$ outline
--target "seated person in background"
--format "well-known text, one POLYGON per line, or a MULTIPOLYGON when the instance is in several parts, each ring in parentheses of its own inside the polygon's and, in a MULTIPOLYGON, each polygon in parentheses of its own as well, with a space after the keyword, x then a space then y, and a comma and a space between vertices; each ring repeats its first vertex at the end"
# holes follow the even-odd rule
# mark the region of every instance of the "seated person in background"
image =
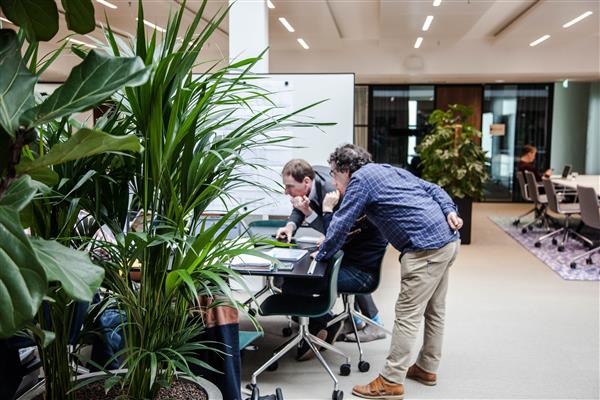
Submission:
MULTIPOLYGON (((517 165, 517 171, 521 172, 528 171, 532 172, 536 176, 536 181, 541 182, 542 178, 542 175, 535 166, 534 162, 537 152, 536 147, 528 144, 524 146, 522 154, 517 165)), ((552 169, 547 169, 543 175, 545 177, 551 177, 552 169)))
MULTIPOLYGON (((289 241, 303 221, 321 233, 325 233, 323 222, 323 202, 328 192, 335 192, 335 188, 329 180, 325 178, 329 173, 329 168, 322 166, 312 167, 306 160, 295 159, 288 162, 283 168, 282 175, 285 191, 291 197, 291 201, 294 208, 285 227, 281 228, 277 231, 277 239, 285 238, 289 241)), ((387 246, 387 242, 376 227, 364 218, 357 229, 352 230, 357 232, 346 242, 342 249, 345 253, 338 278, 338 290, 344 292, 359 291, 363 288, 371 285, 376 277, 371 271, 378 268, 387 246)), ((325 331, 324 326, 329 318, 324 318, 317 321, 311 321, 311 330, 315 335, 332 343, 338 336, 342 328, 341 324, 334 324, 325 331)), ((307 283, 304 279, 287 279, 283 285, 283 291, 309 295, 323 291, 314 287, 314 282, 307 283), (310 287, 310 293, 306 290, 310 287)), ((358 295, 356 301, 362 313, 369 318, 381 324, 377 308, 374 303, 371 295, 358 295)), ((306 344, 299 349, 298 360, 306 360, 311 358, 314 354, 306 344)), ((371 340, 385 337, 385 335, 378 333, 371 340)))

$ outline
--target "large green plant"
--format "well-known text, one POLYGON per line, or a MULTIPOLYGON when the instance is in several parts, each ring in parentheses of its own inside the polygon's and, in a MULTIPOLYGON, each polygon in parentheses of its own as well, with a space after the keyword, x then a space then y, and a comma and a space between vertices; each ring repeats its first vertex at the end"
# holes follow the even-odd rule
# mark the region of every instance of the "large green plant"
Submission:
MULTIPOLYGON (((106 262, 110 286, 126 316, 123 326, 126 347, 115 357, 122 357, 128 370, 121 383, 128 396, 137 399, 152 398, 161 385, 170 385, 177 370, 191 376, 190 365, 203 365, 196 354, 208 348, 195 337, 205 328, 202 313, 195 312, 198 296, 216 297, 232 306, 237 306, 226 281, 240 278, 228 266, 230 258, 251 251, 252 243, 229 242, 225 240, 229 231, 246 216, 237 208, 232 209, 214 225, 208 226, 203 213, 212 202, 225 199, 237 187, 251 184, 241 167, 258 168, 245 162, 243 152, 287 140, 273 132, 291 126, 315 126, 293 120, 294 115, 276 115, 276 106, 254 111, 249 105, 256 99, 263 99, 269 105, 266 92, 254 84, 257 78, 248 73, 259 58, 243 60, 220 69, 211 68, 207 73, 191 74, 204 45, 225 17, 228 10, 219 11, 201 30, 199 26, 207 1, 202 2, 200 9, 183 34, 181 24, 185 11, 185 1, 170 19, 161 40, 155 31, 149 39, 145 34, 143 7, 139 1, 137 36, 131 47, 115 39, 109 27, 106 34, 114 55, 135 53, 151 68, 150 80, 138 87, 125 89, 122 95, 115 96, 115 103, 121 105, 119 112, 129 117, 127 124, 140 138, 145 149, 138 162, 136 176, 133 182, 133 200, 144 219, 142 232, 116 233, 117 245, 99 243, 110 255, 106 262), (141 281, 139 288, 129 280, 131 267, 140 263, 141 281), (237 114, 243 108, 250 117, 237 114)), ((117 382, 118 376, 107 381, 109 386, 117 382)))
POLYGON ((148 78, 148 70, 140 59, 116 57, 93 51, 71 73, 65 82, 41 103, 34 94, 34 87, 40 75, 61 51, 62 47, 45 62, 37 61, 37 42, 30 43, 22 57, 20 47, 25 47, 24 34, 0 29, 0 189, 0 332, 0 337, 7 337, 26 327, 35 333, 46 372, 47 398, 65 399, 73 381, 67 347, 71 306, 74 300, 89 302, 102 281, 105 271, 92 263, 88 255, 74 248, 73 236, 78 214, 86 205, 77 192, 94 171, 70 175, 67 171, 80 160, 109 152, 139 152, 142 148, 136 135, 115 136, 96 129, 71 129, 68 121, 72 114, 92 108, 126 85, 139 85, 148 78), (45 297, 51 299, 35 324, 34 319, 45 297), (30 236, 26 235, 24 228, 29 228, 30 236))
POLYGON ((422 178, 442 186, 453 198, 461 198, 468 197, 480 200, 483 196, 483 186, 489 177, 486 165, 487 160, 486 155, 480 144, 482 133, 466 121, 473 111, 464 105, 450 105, 448 110, 434 110, 429 118, 429 124, 433 126, 431 132, 426 136, 416 149, 421 158, 422 178))

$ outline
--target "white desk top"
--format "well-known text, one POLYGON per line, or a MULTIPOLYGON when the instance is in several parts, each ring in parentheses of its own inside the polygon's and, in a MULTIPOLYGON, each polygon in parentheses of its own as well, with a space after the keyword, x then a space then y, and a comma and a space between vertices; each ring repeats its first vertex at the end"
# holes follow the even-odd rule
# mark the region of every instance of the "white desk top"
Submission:
POLYGON ((555 184, 560 185, 571 188, 576 189, 577 185, 589 187, 593 187, 598 195, 600 196, 600 175, 580 175, 574 178, 550 178, 555 184))

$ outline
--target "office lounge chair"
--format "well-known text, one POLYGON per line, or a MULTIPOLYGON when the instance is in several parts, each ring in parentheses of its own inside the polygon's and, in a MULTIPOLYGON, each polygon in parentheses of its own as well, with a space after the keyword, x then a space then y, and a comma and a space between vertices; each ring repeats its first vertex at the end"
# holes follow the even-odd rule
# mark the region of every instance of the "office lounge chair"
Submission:
POLYGON ((532 172, 528 171, 524 171, 525 178, 527 183, 527 191, 531 199, 534 203, 535 207, 539 209, 539 214, 529 223, 522 228, 522 233, 527 233, 528 230, 532 230, 535 224, 540 224, 549 230, 549 220, 546 212, 546 208, 548 203, 547 196, 539 193, 539 188, 535 176, 532 172))
POLYGON ((559 202, 554 186, 550 179, 543 179, 544 187, 548 204, 547 207, 552 213, 559 214, 565 216, 565 226, 540 237, 539 237, 534 244, 536 248, 541 246, 541 242, 549 238, 553 238, 552 243, 557 244, 556 236, 562 233, 563 235, 562 240, 558 247, 558 251, 564 251, 564 245, 570 236, 576 236, 585 241, 588 239, 573 230, 570 225, 571 216, 580 213, 580 208, 579 203, 565 203, 559 202))
POLYGON ((333 318, 327 325, 328 327, 340 321, 347 320, 351 323, 356 339, 356 343, 359 351, 359 357, 358 368, 360 372, 367 372, 370 368, 370 364, 366 361, 363 360, 363 352, 357 328, 354 317, 357 317, 366 323, 383 331, 392 336, 392 332, 369 318, 365 316, 355 309, 354 305, 355 301, 355 295, 371 294, 371 293, 375 292, 379 285, 383 263, 383 257, 378 267, 375 281, 373 285, 360 292, 345 293, 341 292, 344 306, 344 310, 333 318))
POLYGON ((274 316, 289 315, 298 317, 299 323, 299 331, 297 335, 285 343, 283 347, 258 369, 252 374, 251 385, 254 399, 258 394, 257 377, 267 369, 275 370, 279 359, 292 350, 304 339, 334 382, 334 388, 331 399, 338 400, 343 399, 343 391, 338 389, 338 380, 318 350, 319 345, 345 358, 346 362, 340 366, 340 375, 345 376, 350 375, 350 359, 340 350, 310 333, 308 328, 309 318, 315 318, 327 314, 335 304, 337 297, 337 281, 343 255, 341 250, 330 259, 325 278, 327 282, 327 288, 326 292, 317 297, 309 297, 282 293, 269 296, 260 306, 259 313, 264 316, 274 316))
MULTIPOLYGON (((595 230, 600 231, 600 205, 598 202, 598 195, 593 187, 577 186, 577 191, 580 203, 582 222, 587 226, 595 230)), ((586 252, 575 257, 571 260, 570 267, 574 269, 577 265, 577 260, 586 257, 586 263, 591 265, 592 261, 591 255, 600 251, 600 245, 599 245, 586 252)), ((593 241, 586 241, 592 246, 593 246, 593 241)))
MULTIPOLYGON (((529 194, 526 181, 523 172, 519 171, 516 173, 520 191, 522 198, 529 202, 534 202, 529 194)), ((534 217, 538 218, 541 210, 535 204, 534 207, 525 213, 520 215, 513 221, 513 225, 518 226, 520 223, 522 218, 534 212, 534 217)), ((526 227, 523 233, 527 232, 526 227)))

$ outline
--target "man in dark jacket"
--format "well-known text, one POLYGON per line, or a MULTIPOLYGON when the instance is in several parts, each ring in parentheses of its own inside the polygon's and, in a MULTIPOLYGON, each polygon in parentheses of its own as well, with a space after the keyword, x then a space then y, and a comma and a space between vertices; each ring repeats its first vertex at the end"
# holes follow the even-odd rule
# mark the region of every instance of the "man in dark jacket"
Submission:
MULTIPOLYGON (((285 227, 278 230, 277 237, 291 239, 300 225, 304 222, 321 233, 326 233, 326 227, 324 223, 324 212, 333 211, 323 204, 328 193, 336 192, 329 176, 329 168, 322 166, 312 167, 306 160, 295 159, 288 162, 283 168, 282 175, 285 191, 290 197, 294 208, 285 227)), ((358 218, 352 230, 342 248, 344 255, 338 278, 338 290, 342 292, 357 292, 373 285, 378 276, 380 265, 387 246, 387 242, 376 227, 365 218, 358 218)), ((377 308, 371 295, 357 295, 356 300, 363 314, 376 322, 381 323, 377 308)), ((283 286, 284 291, 291 291, 296 293, 304 291, 307 295, 311 295, 314 290, 310 293, 306 292, 308 287, 314 288, 314 284, 307 286, 303 280, 293 279, 287 279, 283 286)), ((328 329, 326 340, 332 343, 340 332, 341 324, 336 324, 328 329)), ((361 340, 374 340, 384 338, 385 334, 378 330, 373 330, 368 337, 360 336, 361 340)), ((298 359, 303 360, 311 358, 314 353, 305 345, 299 352, 298 359)), ((326 322, 322 319, 321 325, 326 322)))

